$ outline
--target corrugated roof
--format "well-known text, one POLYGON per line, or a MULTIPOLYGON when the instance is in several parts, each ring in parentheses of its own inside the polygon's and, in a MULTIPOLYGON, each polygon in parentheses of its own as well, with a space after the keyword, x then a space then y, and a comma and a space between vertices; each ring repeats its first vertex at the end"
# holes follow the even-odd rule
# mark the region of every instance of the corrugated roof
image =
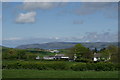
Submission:
POLYGON ((101 53, 96 53, 95 52, 94 57, 101 57, 101 53))
POLYGON ((64 56, 64 54, 57 54, 54 56, 64 56))

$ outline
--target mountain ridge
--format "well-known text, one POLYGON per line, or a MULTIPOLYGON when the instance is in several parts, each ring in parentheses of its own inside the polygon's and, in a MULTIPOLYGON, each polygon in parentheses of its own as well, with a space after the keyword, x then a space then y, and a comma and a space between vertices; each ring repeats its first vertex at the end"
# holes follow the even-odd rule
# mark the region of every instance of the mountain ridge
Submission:
POLYGON ((63 49, 72 47, 77 44, 81 44, 86 47, 89 48, 96 48, 94 47, 99 48, 104 48, 110 45, 115 45, 116 46, 119 44, 116 42, 48 42, 50 43, 46 43, 38 44, 39 43, 33 44, 31 44, 21 45, 14 48, 22 49, 33 48, 47 49, 63 49))

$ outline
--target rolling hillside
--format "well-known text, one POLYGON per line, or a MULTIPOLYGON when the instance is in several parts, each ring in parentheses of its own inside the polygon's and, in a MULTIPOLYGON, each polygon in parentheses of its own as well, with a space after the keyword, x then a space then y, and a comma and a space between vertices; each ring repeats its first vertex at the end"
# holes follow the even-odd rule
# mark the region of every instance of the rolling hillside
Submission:
MULTIPOLYGON (((47 49, 63 49, 72 47, 77 44, 79 43, 75 42, 51 42, 51 43, 37 44, 30 44, 17 46, 16 48, 21 49, 34 48, 47 49)), ((115 42, 97 42, 93 43, 81 43, 82 45, 88 48, 96 48, 94 47, 99 48, 104 48, 110 45, 116 45, 119 43, 115 42)))

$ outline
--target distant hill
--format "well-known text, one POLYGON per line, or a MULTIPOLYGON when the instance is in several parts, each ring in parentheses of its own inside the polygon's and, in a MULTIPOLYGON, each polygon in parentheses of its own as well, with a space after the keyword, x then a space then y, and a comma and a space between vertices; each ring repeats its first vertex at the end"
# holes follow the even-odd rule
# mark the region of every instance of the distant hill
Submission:
MULTIPOLYGON (((16 48, 21 49, 34 48, 47 49, 63 49, 72 47, 77 44, 78 44, 78 42, 51 42, 51 43, 37 44, 30 44, 17 46, 16 48)), ((79 43, 86 47, 89 48, 95 48, 95 47, 99 49, 102 48, 104 48, 110 45, 115 45, 116 47, 118 43, 116 42, 96 42, 92 43, 93 42, 89 43, 79 43)))
POLYGON ((4 48, 8 48, 8 47, 0 45, 0 49, 4 48))

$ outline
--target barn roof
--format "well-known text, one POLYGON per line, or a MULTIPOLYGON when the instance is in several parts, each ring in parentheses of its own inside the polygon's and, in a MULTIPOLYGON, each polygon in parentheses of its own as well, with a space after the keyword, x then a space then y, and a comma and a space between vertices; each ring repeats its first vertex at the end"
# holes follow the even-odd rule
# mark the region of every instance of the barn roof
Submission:
POLYGON ((101 53, 96 53, 95 52, 94 57, 101 57, 101 53))
POLYGON ((64 56, 64 54, 57 54, 54 56, 64 56))

